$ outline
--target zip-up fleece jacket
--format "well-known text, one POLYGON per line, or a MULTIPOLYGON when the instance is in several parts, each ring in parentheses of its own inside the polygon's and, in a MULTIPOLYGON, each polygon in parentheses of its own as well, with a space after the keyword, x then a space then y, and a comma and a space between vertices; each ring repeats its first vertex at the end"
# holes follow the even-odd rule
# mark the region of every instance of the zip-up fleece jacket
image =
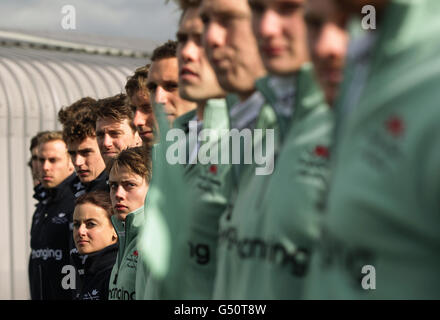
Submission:
POLYGON ((75 299, 80 300, 108 300, 108 291, 111 272, 117 256, 118 250, 118 243, 106 247, 99 251, 86 255, 72 255, 73 260, 77 269, 80 280, 79 282, 81 285, 76 289, 75 299))
POLYGON ((72 300, 74 291, 67 286, 63 289, 62 279, 67 275, 62 273, 63 266, 70 265, 70 252, 73 243, 72 232, 72 227, 74 204, 75 199, 72 187, 72 182, 75 178, 75 172, 56 187, 46 190, 47 194, 45 198, 38 204, 32 220, 31 235, 31 251, 29 265, 29 275, 31 298, 33 300, 52 300, 56 299, 65 300, 72 300))
POLYGON ((437 38, 440 33, 440 2, 436 0, 394 0, 389 2, 382 17, 373 33, 378 37, 369 51, 368 70, 356 105, 345 105, 356 91, 350 89, 352 84, 356 85, 356 68, 359 60, 349 62, 338 106, 337 132, 332 160, 332 176, 320 250, 312 260, 312 273, 306 297, 314 299, 440 299, 440 196, 440 89, 440 43, 437 38))
POLYGON ((120 221, 113 215, 111 219, 114 227, 117 232, 118 236, 119 251, 118 252, 116 262, 113 267, 111 274, 109 286, 109 300, 135 300, 135 294, 136 272, 138 261, 137 239, 139 231, 145 220, 144 215, 144 208, 143 206, 128 214, 125 221, 120 221))
MULTIPOLYGON (((211 299, 216 269, 216 252, 217 248, 219 219, 221 214, 226 210, 228 203, 228 198, 231 187, 230 163, 202 164, 198 160, 196 164, 186 164, 184 180, 193 191, 190 203, 189 229, 182 249, 185 253, 182 258, 182 271, 183 283, 177 296, 181 299, 211 299)), ((221 130, 229 127, 226 103, 225 99, 213 99, 208 101, 204 112, 202 129, 215 130, 218 134, 218 139, 213 141, 200 142, 200 151, 217 148, 219 157, 221 158, 220 142, 221 130)), ((188 122, 194 117, 189 113, 175 120, 174 127, 179 128, 188 128, 188 122)), ((188 130, 185 131, 188 138, 188 130)))
MULTIPOLYGON (((245 280, 239 276, 247 276, 241 273, 240 259, 236 250, 228 241, 229 237, 234 237, 233 243, 239 240, 237 230, 241 228, 246 228, 241 219, 241 215, 235 211, 236 205, 242 195, 253 189, 254 177, 266 181, 270 175, 260 175, 256 176, 257 163, 253 160, 251 164, 233 164, 231 169, 232 185, 229 199, 228 207, 221 216, 219 222, 219 230, 217 250, 217 259, 216 276, 214 281, 213 294, 213 299, 231 299, 241 292, 235 289, 240 288, 239 283, 245 280)), ((278 150, 280 141, 280 133, 275 112, 266 99, 255 120, 255 129, 262 129, 262 135, 258 138, 253 134, 251 150, 253 154, 257 145, 263 150, 262 154, 267 154, 278 150), (266 144, 267 134, 267 129, 272 129, 274 134, 273 145, 266 144), (274 150, 265 150, 265 145, 274 150)), ((246 151, 244 143, 240 145, 240 151, 243 156, 246 151)), ((244 223, 254 224, 257 220, 253 219, 244 223)), ((229 117, 231 118, 231 111, 229 105, 229 117)), ((251 105, 246 107, 250 108, 255 107, 251 105)), ((230 119, 231 123, 234 119, 230 119)))
MULTIPOLYGON (((266 176, 250 175, 246 185, 240 185, 232 213, 228 216, 223 216, 221 221, 220 240, 223 263, 216 279, 215 299, 297 299, 301 295, 308 268, 309 254, 317 237, 319 207, 325 190, 328 171, 327 166, 332 125, 331 111, 324 102, 322 92, 315 83, 312 66, 306 63, 292 80, 291 86, 295 88, 295 94, 291 106, 293 108, 292 119, 276 113, 277 128, 273 123, 283 141, 270 152, 274 152, 274 172, 266 176)), ((256 86, 273 108, 278 101, 269 83, 269 77, 258 80, 256 86)))
POLYGON ((77 198, 83 194, 88 193, 94 191, 103 191, 110 192, 109 186, 107 182, 108 180, 108 174, 106 170, 103 170, 103 171, 99 176, 89 183, 85 185, 81 182, 79 178, 77 176, 75 179, 72 183, 75 191, 75 197, 77 198))

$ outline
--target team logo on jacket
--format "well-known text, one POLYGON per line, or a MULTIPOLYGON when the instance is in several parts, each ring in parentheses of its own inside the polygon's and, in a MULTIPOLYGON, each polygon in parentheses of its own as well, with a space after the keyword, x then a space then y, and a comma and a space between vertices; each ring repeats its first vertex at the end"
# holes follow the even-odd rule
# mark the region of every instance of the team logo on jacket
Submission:
POLYGON ((328 168, 328 163, 330 155, 329 147, 323 144, 318 144, 308 148, 300 155, 299 160, 297 172, 300 176, 308 178, 318 179, 324 181, 325 184, 327 180, 328 168))
POLYGON ((96 289, 94 289, 90 292, 84 293, 83 298, 83 300, 100 300, 99 291, 96 289))
POLYGON ((325 146, 321 145, 317 145, 314 150, 314 154, 318 157, 325 158, 323 159, 328 159, 330 155, 329 148, 325 146))
POLYGON ((385 118, 380 126, 373 129, 368 133, 362 152, 363 157, 367 162, 371 166, 377 170, 381 171, 395 168, 396 160, 401 159, 403 156, 402 143, 406 128, 404 119, 400 116, 396 115, 390 115, 385 118))
POLYGON ((212 174, 216 175, 217 173, 218 168, 217 165, 214 164, 209 167, 209 172, 212 174))
POLYGON ((402 119, 398 116, 391 116, 385 123, 385 125, 389 133, 393 136, 397 138, 401 137, 403 134, 405 130, 405 125, 402 119))
POLYGON ((218 190, 222 186, 222 182, 221 178, 223 175, 223 171, 222 167, 217 164, 212 164, 210 165, 206 165, 198 176, 197 179, 197 187, 201 190, 205 192, 214 192, 218 190))
POLYGON ((135 250, 127 257, 127 266, 130 268, 136 268, 138 259, 138 252, 139 251, 135 250))
POLYGON ((58 215, 52 218, 52 223, 57 224, 63 224, 68 222, 67 214, 65 213, 59 213, 58 215))

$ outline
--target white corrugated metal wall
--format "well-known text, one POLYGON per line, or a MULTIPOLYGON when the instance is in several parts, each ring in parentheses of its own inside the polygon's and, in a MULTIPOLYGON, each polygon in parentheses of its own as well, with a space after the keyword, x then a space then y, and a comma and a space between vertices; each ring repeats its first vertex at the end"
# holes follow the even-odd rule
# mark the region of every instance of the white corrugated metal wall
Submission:
POLYGON ((33 191, 30 170, 27 165, 30 155, 29 148, 31 139, 38 131, 60 129, 57 119, 57 112, 63 106, 69 105, 82 97, 104 98, 124 91, 126 77, 132 74, 135 68, 147 64, 147 58, 138 58, 89 54, 83 53, 8 46, 0 46, 0 205, 2 209, 0 215, 0 299, 29 299, 27 266, 30 251, 29 242, 30 226, 35 202, 32 197, 33 191))

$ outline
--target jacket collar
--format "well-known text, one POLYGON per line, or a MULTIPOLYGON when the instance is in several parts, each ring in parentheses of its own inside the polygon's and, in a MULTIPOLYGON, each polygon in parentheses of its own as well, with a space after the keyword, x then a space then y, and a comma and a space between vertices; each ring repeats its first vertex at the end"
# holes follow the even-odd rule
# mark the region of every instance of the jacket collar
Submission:
POLYGON ((125 235, 125 242, 128 243, 132 241, 137 235, 140 229, 144 223, 144 206, 141 207, 133 211, 127 215, 125 221, 120 221, 114 214, 111 218, 114 227, 118 234, 118 235, 123 234, 125 235))
POLYGON ((106 247, 101 250, 87 255, 84 265, 85 274, 95 274, 102 270, 113 266, 114 262, 115 262, 118 251, 118 243, 116 243, 106 247))
MULTIPOLYGON (((364 121, 366 116, 378 108, 382 107, 399 92, 404 93, 415 84, 414 77, 420 76, 424 79, 430 71, 437 71, 429 66, 427 70, 423 70, 424 54, 430 55, 430 49, 437 50, 438 46, 433 43, 430 48, 427 43, 433 42, 440 30, 439 18, 435 15, 438 11, 431 8, 440 6, 435 1, 392 0, 386 8, 383 16, 375 31, 377 38, 370 50, 370 58, 367 79, 361 94, 358 105, 352 115, 353 119, 347 124, 347 130, 356 130, 360 122, 364 121), (386 80, 387 90, 380 90, 386 80), (370 93, 379 91, 383 94, 378 95, 370 93), (425 50, 421 52, 420 47, 421 45, 425 50), (416 70, 417 75, 413 74, 416 70)), ((348 84, 344 80, 344 94, 348 84)))
POLYGON ((48 189, 44 189, 46 190, 51 202, 60 200, 65 196, 70 193, 73 193, 71 186, 71 184, 74 180, 76 177, 76 175, 77 174, 73 173, 57 186, 53 188, 48 189))
POLYGON ((88 184, 86 186, 86 192, 89 192, 94 190, 101 189, 101 187, 108 186, 108 174, 106 170, 103 170, 99 176, 88 184))

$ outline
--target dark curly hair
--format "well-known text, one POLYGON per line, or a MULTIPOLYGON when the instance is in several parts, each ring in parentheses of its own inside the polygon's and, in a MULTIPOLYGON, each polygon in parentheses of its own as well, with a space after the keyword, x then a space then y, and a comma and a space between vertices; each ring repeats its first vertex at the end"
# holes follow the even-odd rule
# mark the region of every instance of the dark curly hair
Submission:
POLYGON ((58 113, 58 119, 60 123, 64 126, 67 122, 72 120, 72 119, 76 118, 76 115, 83 112, 88 113, 95 113, 97 106, 97 101, 90 97, 84 97, 70 105, 61 109, 58 113))

